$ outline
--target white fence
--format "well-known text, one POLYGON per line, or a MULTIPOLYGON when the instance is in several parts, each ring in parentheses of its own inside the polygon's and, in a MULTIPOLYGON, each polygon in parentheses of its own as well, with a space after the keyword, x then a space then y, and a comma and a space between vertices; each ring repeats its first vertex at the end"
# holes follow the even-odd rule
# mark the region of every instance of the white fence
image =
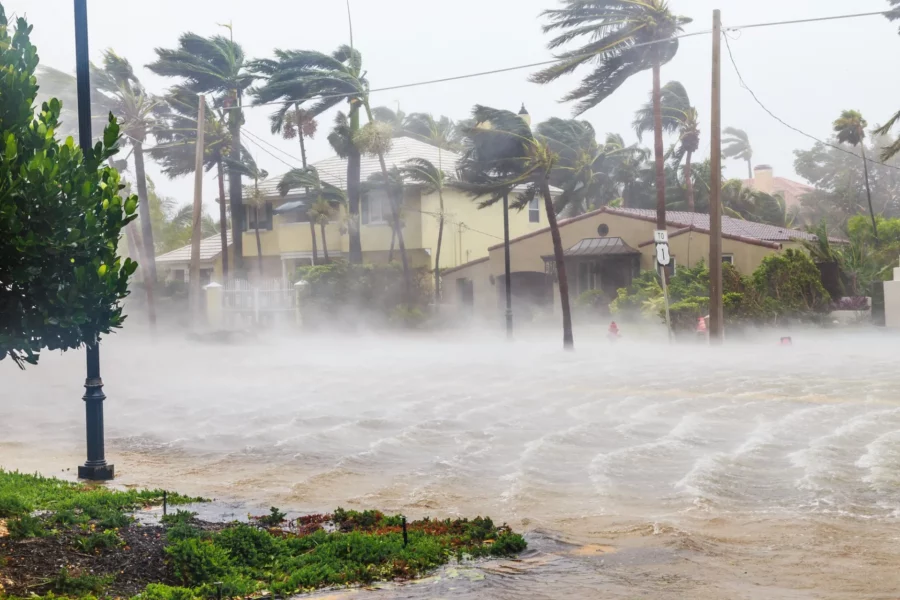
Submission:
POLYGON ((223 314, 226 324, 233 326, 240 325, 267 325, 280 323, 295 322, 298 310, 297 297, 294 287, 287 282, 279 279, 255 282, 244 280, 232 280, 227 282, 223 289, 222 304, 223 314))

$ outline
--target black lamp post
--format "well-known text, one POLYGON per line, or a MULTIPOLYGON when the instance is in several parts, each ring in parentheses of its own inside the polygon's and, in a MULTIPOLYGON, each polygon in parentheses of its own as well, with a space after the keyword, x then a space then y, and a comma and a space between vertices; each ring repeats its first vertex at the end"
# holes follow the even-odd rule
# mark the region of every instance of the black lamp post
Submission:
MULTIPOLYGON (((78 477, 83 479, 104 481, 114 479, 114 466, 106 463, 105 456, 103 410, 104 393, 102 380, 100 374, 99 341, 96 339, 86 347, 87 367, 84 399, 86 411, 87 462, 78 468, 78 477)), ((84 152, 90 152, 92 143, 89 68, 88 33, 86 0, 74 0, 78 113, 79 129, 79 144, 84 152)))

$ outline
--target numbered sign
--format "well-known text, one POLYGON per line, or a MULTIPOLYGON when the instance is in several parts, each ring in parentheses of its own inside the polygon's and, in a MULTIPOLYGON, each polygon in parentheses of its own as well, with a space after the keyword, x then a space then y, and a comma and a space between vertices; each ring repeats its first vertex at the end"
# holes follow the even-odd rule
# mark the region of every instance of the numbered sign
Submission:
POLYGON ((668 234, 666 230, 654 230, 654 242, 657 244, 668 244, 668 234))
POLYGON ((668 244, 658 244, 656 247, 656 255, 658 264, 664 267, 669 265, 671 260, 668 244))

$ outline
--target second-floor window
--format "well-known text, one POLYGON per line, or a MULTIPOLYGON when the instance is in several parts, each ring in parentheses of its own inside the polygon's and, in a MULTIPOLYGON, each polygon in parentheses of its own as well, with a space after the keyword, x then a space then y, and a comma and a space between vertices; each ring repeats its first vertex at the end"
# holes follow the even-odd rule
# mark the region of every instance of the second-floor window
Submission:
POLYGON ((390 201, 385 192, 379 191, 373 191, 366 194, 361 200, 361 220, 363 225, 376 224, 385 224, 390 222, 391 218, 391 212, 390 201))
POLYGON ((529 223, 540 223, 540 199, 536 197, 530 200, 528 207, 529 223))
POLYGON ((245 205, 245 210, 244 231, 250 231, 256 229, 257 214, 259 221, 259 230, 273 230, 273 208, 272 204, 267 203, 264 207, 257 208, 249 205, 245 205))

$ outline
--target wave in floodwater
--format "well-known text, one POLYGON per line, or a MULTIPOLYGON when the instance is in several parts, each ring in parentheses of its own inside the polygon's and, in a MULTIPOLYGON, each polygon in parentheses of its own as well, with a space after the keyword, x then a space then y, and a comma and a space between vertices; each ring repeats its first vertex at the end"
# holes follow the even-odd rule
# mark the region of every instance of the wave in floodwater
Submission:
MULTIPOLYGON (((162 338, 152 342, 126 332, 102 344, 108 454, 116 462, 122 483, 159 485, 265 504, 279 502, 298 510, 327 510, 338 504, 442 515, 487 513, 550 536, 544 545, 599 536, 616 539, 615 526, 669 527, 701 537, 711 522, 730 535, 753 519, 773 519, 796 526, 819 519, 842 518, 842 526, 863 521, 892 531, 900 504, 900 385, 895 338, 885 333, 836 334, 794 332, 794 347, 777 347, 777 334, 719 348, 622 341, 614 345, 579 338, 577 353, 561 353, 557 338, 523 338, 512 344, 491 338, 309 337, 217 345, 162 338)), ((43 355, 40 366, 21 372, 10 364, 0 364, 4 393, 0 401, 0 466, 56 472, 76 465, 83 451, 82 354, 43 355)))

